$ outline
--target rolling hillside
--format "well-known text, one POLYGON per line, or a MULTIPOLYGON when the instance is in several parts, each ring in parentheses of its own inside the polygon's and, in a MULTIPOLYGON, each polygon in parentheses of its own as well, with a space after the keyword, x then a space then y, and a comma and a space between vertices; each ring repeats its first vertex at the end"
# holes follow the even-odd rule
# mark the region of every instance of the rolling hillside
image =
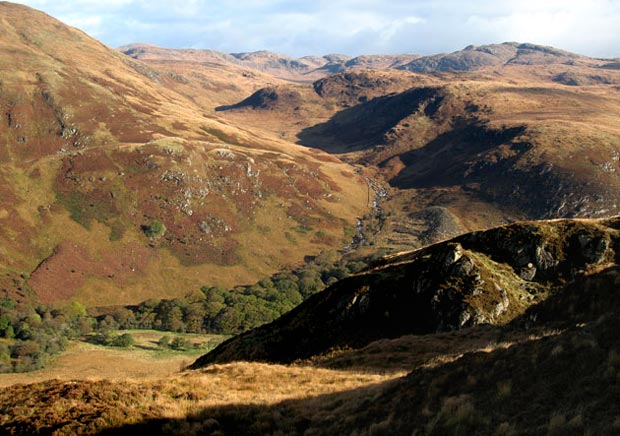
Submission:
POLYGON ((131 304, 150 298, 182 296, 206 284, 227 286, 250 283, 325 249, 338 249, 347 243, 344 233, 366 209, 366 183, 350 166, 329 155, 229 124, 172 88, 180 79, 108 48, 83 33, 29 8, 4 2, 0 4, 0 103, 4 117, 0 126, 0 194, 1 287, 11 295, 26 298, 35 297, 44 303, 77 300, 88 305, 131 304))
POLYGON ((285 85, 263 89, 237 104, 218 108, 221 116, 332 154, 353 163, 377 169, 376 178, 391 188, 381 206, 384 213, 381 233, 375 236, 375 245, 400 249, 417 248, 430 241, 425 237, 446 222, 419 218, 432 215, 433 208, 441 208, 464 230, 475 230, 519 219, 611 216, 618 212, 618 181, 617 155, 620 145, 618 94, 620 77, 615 70, 606 68, 607 62, 534 45, 501 44, 515 57, 496 64, 460 72, 441 72, 365 71, 336 74, 316 81, 313 86, 285 85))
POLYGON ((299 434, 526 435, 619 434, 620 425, 617 408, 620 382, 620 217, 620 71, 617 60, 594 59, 550 47, 514 42, 480 46, 440 55, 309 56, 297 59, 266 51, 228 54, 207 50, 172 50, 139 43, 113 50, 80 31, 27 7, 0 1, 0 332, 0 367, 19 370, 45 367, 26 385, 27 375, 3 374, 0 402, 0 434, 136 434, 211 435, 299 434), (193 331, 211 334, 214 327, 236 332, 272 319, 306 297, 305 301, 276 320, 230 338, 172 375, 171 364, 153 365, 152 360, 167 354, 177 366, 183 357, 172 344, 181 342, 193 359, 214 345, 211 338, 193 343, 178 335, 191 324, 193 331), (121 329, 156 328, 171 330, 142 332, 140 342, 121 329), (123 336, 126 349, 110 348, 123 336), (309 268, 272 275, 303 264, 309 268), (67 351, 56 361, 41 358, 67 351), (318 284, 332 284, 317 294, 318 284), (131 380, 122 366, 131 366, 131 380))
POLYGON ((610 216, 617 213, 618 197, 618 71, 607 62, 532 44, 507 43, 466 49, 451 54, 405 59, 329 56, 286 60, 272 53, 226 54, 211 51, 169 50, 141 44, 124 47, 130 58, 47 16, 24 7, 3 3, 2 53, 4 72, 1 98, 6 119, 0 130, 3 191, 0 218, 7 224, 3 229, 5 260, 2 286, 15 295, 36 294, 45 301, 76 299, 92 305, 114 294, 114 302, 127 304, 162 295, 179 296, 202 285, 246 284, 322 250, 344 248, 358 221, 357 245, 366 253, 416 248, 461 233, 521 219, 610 216), (275 69, 323 72, 313 84, 290 84, 275 69), (380 67, 384 70, 364 70, 360 65, 380 67))

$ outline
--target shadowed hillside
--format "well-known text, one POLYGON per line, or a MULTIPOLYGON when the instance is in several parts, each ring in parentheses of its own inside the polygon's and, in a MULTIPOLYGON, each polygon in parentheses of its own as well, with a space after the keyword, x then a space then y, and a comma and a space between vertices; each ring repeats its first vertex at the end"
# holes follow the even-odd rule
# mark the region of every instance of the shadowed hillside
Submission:
POLYGON ((472 233, 413 252, 391 257, 361 273, 337 283, 274 322, 231 339, 195 362, 191 367, 198 368, 213 363, 250 360, 286 363, 324 353, 333 348, 348 347, 358 348, 380 339, 458 329, 483 324, 505 324, 521 315, 530 307, 563 290, 579 276, 601 265, 617 262, 618 234, 618 220, 605 221, 556 221, 515 224, 486 231, 472 233))

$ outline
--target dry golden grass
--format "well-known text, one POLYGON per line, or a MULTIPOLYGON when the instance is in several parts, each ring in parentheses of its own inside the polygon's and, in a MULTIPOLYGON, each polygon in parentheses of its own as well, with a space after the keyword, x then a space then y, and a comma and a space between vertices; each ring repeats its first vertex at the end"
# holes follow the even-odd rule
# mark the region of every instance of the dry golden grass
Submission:
POLYGON ((70 345, 67 351, 57 358, 45 369, 27 373, 7 374, 0 374, 0 385, 4 387, 16 384, 34 383, 49 380, 73 380, 77 378, 85 380, 99 380, 103 379, 116 380, 123 380, 128 379, 137 380, 159 376, 163 377, 172 375, 179 371, 181 365, 189 361, 188 356, 180 355, 164 359, 153 358, 152 353, 140 350, 116 350, 83 343, 75 343, 70 345))
MULTIPOLYGON (((179 372, 173 365, 179 361, 168 360, 165 364, 140 357, 140 353, 105 349, 97 353, 87 347, 76 348, 66 355, 64 362, 75 367, 61 368, 58 362, 55 378, 46 378, 36 374, 29 380, 32 384, 4 384, 0 394, 0 429, 11 434, 26 434, 49 431, 56 435, 95 434, 105 431, 125 433, 137 430, 176 435, 211 434, 218 431, 248 434, 298 434, 307 429, 319 434, 348 431, 347 421, 362 434, 389 433, 400 427, 427 422, 429 427, 450 424, 451 403, 458 405, 459 421, 475 416, 479 419, 481 411, 474 400, 477 386, 485 380, 484 373, 449 370, 487 362, 521 347, 552 348, 549 342, 565 333, 555 330, 507 331, 502 334, 497 328, 481 327, 458 332, 378 341, 360 350, 346 350, 299 364, 287 365, 241 362, 211 366, 195 371, 179 372), (99 376, 90 376, 83 364, 88 359, 99 359, 99 376), (403 408, 410 403, 412 408, 403 416, 387 413, 391 407, 403 408), (453 372, 467 381, 454 386, 446 382, 453 372), (461 398, 458 394, 448 394, 462 390, 474 392, 461 398), (323 365, 342 366, 338 369, 321 368, 323 365)), ((506 404, 523 388, 512 380, 517 372, 502 372, 494 365, 492 371, 500 371, 503 377, 488 383, 497 398, 506 404)), ((146 333, 140 341, 153 340, 156 333, 146 333)))
MULTIPOLYGON (((404 374, 379 375, 296 366, 287 366, 240 362, 232 364, 211 366, 203 370, 179 374, 156 374, 157 368, 147 377, 124 378, 117 376, 106 380, 101 378, 57 379, 30 385, 15 385, 10 389, 11 401, 8 389, 0 393, 0 427, 14 434, 21 434, 55 428, 54 434, 94 434, 106 429, 120 427, 154 419, 177 420, 182 423, 187 417, 209 409, 233 406, 248 406, 269 407, 286 400, 311 400, 315 397, 362 388, 369 390, 368 396, 382 392, 384 383, 404 374), (49 399, 44 404, 39 401, 42 396, 49 399)), ((145 370, 151 369, 151 362, 141 362, 145 370)), ((174 434, 192 434, 182 429, 174 434)))
POLYGON ((333 350, 323 355, 317 356, 306 361, 309 364, 320 367, 345 369, 370 373, 390 373, 402 371, 408 371, 414 368, 430 368, 438 366, 460 359, 465 353, 478 352, 490 353, 498 349, 505 349, 517 344, 533 341, 560 334, 558 330, 541 329, 529 332, 511 331, 506 331, 490 326, 480 326, 447 333, 439 333, 431 335, 408 335, 393 339, 386 339, 375 341, 360 349, 351 349, 333 350))

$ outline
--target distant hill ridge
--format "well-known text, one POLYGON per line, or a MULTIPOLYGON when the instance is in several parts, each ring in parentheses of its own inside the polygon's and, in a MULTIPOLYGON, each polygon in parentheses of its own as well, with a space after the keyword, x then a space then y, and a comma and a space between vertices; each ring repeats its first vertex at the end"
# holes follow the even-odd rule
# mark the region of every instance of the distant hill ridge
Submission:
POLYGON ((500 44, 493 44, 478 46, 470 45, 456 52, 430 55, 402 54, 398 55, 364 55, 353 57, 340 54, 332 54, 321 56, 307 56, 296 58, 265 50, 246 53, 228 53, 205 49, 168 49, 149 44, 139 43, 119 47, 120 51, 136 59, 156 61, 169 60, 178 60, 200 62, 226 62, 272 74, 279 78, 302 80, 315 80, 320 77, 335 73, 364 69, 394 69, 421 72, 472 71, 491 66, 514 64, 556 64, 586 62, 591 58, 551 47, 527 43, 505 42, 500 44))

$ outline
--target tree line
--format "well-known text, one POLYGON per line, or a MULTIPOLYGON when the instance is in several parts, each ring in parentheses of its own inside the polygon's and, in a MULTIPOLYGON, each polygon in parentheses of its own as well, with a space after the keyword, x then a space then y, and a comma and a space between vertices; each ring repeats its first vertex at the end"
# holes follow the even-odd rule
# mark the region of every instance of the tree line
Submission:
POLYGON ((309 297, 335 282, 366 267, 369 260, 357 258, 347 259, 339 258, 336 253, 328 252, 311 259, 298 269, 278 273, 251 285, 225 289, 220 287, 206 286, 190 293, 183 298, 169 299, 151 299, 134 306, 121 307, 106 315, 97 317, 89 316, 85 307, 76 301, 61 308, 53 308, 42 305, 19 304, 8 298, 0 299, 0 372, 22 372, 42 368, 48 362, 49 357, 64 350, 70 340, 83 339, 90 337, 105 338, 100 343, 105 345, 122 346, 132 345, 131 339, 126 335, 114 336, 110 332, 127 329, 149 329, 182 333, 204 333, 234 335, 272 321, 295 307, 309 297))

